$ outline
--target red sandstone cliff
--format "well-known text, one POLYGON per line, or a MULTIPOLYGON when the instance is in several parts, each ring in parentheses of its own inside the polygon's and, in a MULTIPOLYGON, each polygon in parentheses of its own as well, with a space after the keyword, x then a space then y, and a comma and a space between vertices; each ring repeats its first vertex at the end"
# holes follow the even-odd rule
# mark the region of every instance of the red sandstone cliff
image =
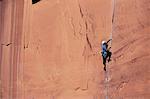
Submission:
POLYGON ((150 83, 149 72, 149 64, 150 54, 149 50, 150 46, 150 20, 148 19, 150 15, 150 4, 149 0, 142 0, 144 1, 138 0, 134 1, 134 0, 127 1, 121 0, 122 1, 117 0, 116 3, 115 17, 113 37, 113 58, 114 60, 112 66, 110 67, 111 75, 110 85, 112 90, 111 95, 113 99, 117 98, 122 99, 146 99, 150 98, 150 91, 149 87, 150 83))
POLYGON ((150 17, 150 0, 115 0, 115 3, 110 0, 56 0, 42 0, 32 6, 31 1, 23 0, 8 0, 0 1, 0 41, 0 73, 1 89, 0 94, 2 99, 106 99, 106 94, 109 99, 150 99, 150 91, 149 64, 150 54, 149 50, 150 46, 150 22, 148 18, 150 17), (108 67, 108 72, 104 73, 101 56, 96 52, 100 51, 100 45, 102 40, 109 39, 111 31, 113 36, 112 49, 113 55, 112 60, 108 67), (108 76, 107 83, 106 80, 106 73, 108 76), (113 24, 111 23, 113 18, 113 24))

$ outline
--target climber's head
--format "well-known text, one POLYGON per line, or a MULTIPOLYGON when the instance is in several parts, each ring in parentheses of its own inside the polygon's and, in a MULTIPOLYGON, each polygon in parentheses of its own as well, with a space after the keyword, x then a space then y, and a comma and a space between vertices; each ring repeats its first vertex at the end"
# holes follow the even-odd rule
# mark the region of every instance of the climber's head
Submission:
POLYGON ((106 41, 102 41, 102 46, 105 42, 106 44, 106 41))

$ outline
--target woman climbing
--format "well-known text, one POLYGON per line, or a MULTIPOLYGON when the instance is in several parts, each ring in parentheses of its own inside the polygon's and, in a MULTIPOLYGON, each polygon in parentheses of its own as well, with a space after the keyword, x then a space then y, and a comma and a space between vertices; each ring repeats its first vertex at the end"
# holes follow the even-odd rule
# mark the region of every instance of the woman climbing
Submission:
POLYGON ((104 67, 104 71, 106 71, 106 62, 108 59, 108 62, 112 60, 111 59, 112 52, 110 52, 110 49, 111 47, 108 48, 108 44, 112 39, 107 40, 109 41, 102 41, 102 53, 101 51, 102 54, 104 67))

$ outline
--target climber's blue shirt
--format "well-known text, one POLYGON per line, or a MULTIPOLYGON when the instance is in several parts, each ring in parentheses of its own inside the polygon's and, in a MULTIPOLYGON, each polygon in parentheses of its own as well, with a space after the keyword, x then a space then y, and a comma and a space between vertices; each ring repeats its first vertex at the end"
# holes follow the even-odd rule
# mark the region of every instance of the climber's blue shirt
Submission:
POLYGON ((107 46, 108 45, 104 44, 102 46, 102 52, 107 52, 107 46))
POLYGON ((107 55, 107 44, 103 44, 102 47, 102 53, 103 57, 106 57, 107 55))

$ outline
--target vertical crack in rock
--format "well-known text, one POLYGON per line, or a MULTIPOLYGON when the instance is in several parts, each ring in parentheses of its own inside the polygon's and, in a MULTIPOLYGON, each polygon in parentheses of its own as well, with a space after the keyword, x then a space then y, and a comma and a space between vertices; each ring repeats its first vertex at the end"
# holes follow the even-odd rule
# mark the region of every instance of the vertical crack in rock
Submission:
MULTIPOLYGON (((83 11, 83 10, 79 2, 79 0, 78 0, 78 4, 79 10, 81 17, 81 18, 83 21, 83 23, 85 30, 86 33, 85 34, 88 47, 89 45, 90 50, 93 50, 92 45, 88 36, 89 33, 94 33, 94 30, 93 25, 91 21, 92 20, 93 22, 93 20, 88 14, 88 13, 87 11, 85 15, 83 11)), ((79 26, 80 24, 79 34, 82 35, 81 30, 82 32, 82 26, 80 22, 79 26)), ((85 48, 87 47, 85 47, 83 53, 86 53, 85 52, 85 48)), ((84 55, 85 55, 86 54, 84 54, 84 55)), ((89 54, 89 56, 90 56, 90 55, 89 54)))
POLYGON ((89 40, 88 35, 87 33, 86 36, 87 43, 89 46, 92 51, 92 46, 89 40))
POLYGON ((71 16, 71 24, 74 34, 74 36, 76 36, 76 32, 74 23, 73 22, 73 18, 71 16))
POLYGON ((81 16, 83 19, 84 16, 81 6, 78 0, 78 4, 80 11, 81 16))
POLYGON ((112 25, 114 22, 115 11, 113 9, 112 20, 112 25))
POLYGON ((112 19, 112 25, 114 22, 115 10, 115 0, 113 0, 113 6, 112 19))
POLYGON ((88 29, 88 26, 87 21, 85 21, 86 31, 87 33, 88 29))
MULTIPOLYGON (((84 17, 85 16, 83 12, 83 10, 79 2, 79 0, 78 0, 78 4, 79 10, 81 17, 84 22, 86 27, 86 32, 88 28, 88 27, 87 23, 84 17)), ((80 29, 79 33, 82 33, 80 32, 82 30, 82 26, 80 22, 80 24, 81 30, 80 29)))
POLYGON ((78 37, 77 34, 74 22, 73 23, 73 18, 71 16, 70 21, 73 31, 74 36, 78 39, 80 38, 78 37))

